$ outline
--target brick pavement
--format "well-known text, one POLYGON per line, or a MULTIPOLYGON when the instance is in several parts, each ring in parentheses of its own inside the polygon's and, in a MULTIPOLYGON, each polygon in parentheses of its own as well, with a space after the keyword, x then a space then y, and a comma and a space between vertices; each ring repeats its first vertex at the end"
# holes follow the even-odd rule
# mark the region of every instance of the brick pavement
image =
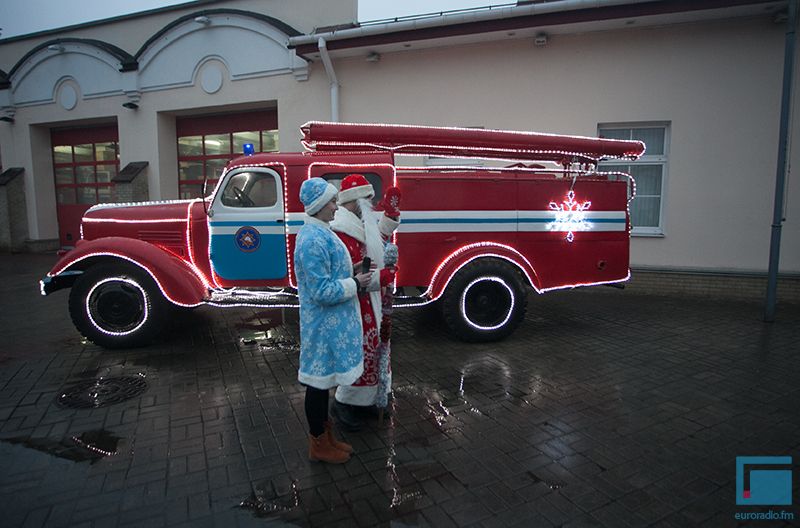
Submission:
POLYGON ((0 359, 0 524, 10 527, 135 527, 366 526, 685 527, 737 527, 736 512, 793 512, 795 520, 750 521, 747 526, 800 526, 796 470, 793 506, 737 506, 735 502, 735 457, 740 456, 792 456, 796 466, 800 452, 800 354, 800 305, 778 304, 775 323, 763 324, 761 303, 707 301, 638 295, 607 288, 532 294, 527 319, 516 333, 500 344, 463 344, 447 333, 434 307, 395 312, 393 342, 394 386, 393 415, 380 431, 373 420, 356 433, 340 433, 357 450, 354 458, 342 466, 308 462, 302 390, 296 381, 298 319, 293 311, 200 308, 176 315, 166 335, 142 349, 110 351, 85 343, 69 322, 65 291, 42 299, 37 284, 54 259, 49 255, 0 255, 0 322, 5 342, 0 359), (142 394, 109 406, 81 409, 60 406, 55 399, 77 384, 117 377, 144 379, 148 388, 142 394), (111 456, 87 448, 99 432, 107 439, 111 456))

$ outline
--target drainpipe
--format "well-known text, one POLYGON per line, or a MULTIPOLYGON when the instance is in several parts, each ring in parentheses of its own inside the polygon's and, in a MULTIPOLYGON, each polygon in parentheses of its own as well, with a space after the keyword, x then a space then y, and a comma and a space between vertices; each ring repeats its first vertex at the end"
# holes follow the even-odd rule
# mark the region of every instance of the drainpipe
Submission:
POLYGON ((779 138, 779 146, 776 181, 774 209, 771 236, 765 316, 764 322, 773 322, 776 300, 781 234, 783 217, 783 208, 786 173, 789 126, 791 107, 791 100, 795 42, 795 31, 797 11, 797 0, 791 0, 789 5, 788 20, 785 43, 784 69, 779 138))
POLYGON ((326 42, 324 38, 319 38, 318 43, 319 50, 328 76, 331 87, 331 119, 334 123, 339 121, 339 84, 329 56, 326 42))

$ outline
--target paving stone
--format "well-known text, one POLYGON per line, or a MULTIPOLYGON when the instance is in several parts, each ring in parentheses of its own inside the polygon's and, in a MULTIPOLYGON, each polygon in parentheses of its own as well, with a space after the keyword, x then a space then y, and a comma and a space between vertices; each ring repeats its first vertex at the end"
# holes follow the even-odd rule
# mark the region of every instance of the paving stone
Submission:
MULTIPOLYGON (((797 382, 800 306, 779 304, 774 324, 761 323, 761 304, 636 295, 599 289, 552 292, 536 297, 521 328, 501 343, 469 344, 458 341, 447 330, 435 306, 394 312, 392 415, 379 430, 375 420, 365 420, 360 431, 336 433, 357 450, 349 462, 337 466, 309 462, 302 387, 296 382, 299 331, 296 311, 284 310, 282 326, 271 329, 285 345, 240 338, 240 329, 266 328, 276 316, 267 309, 202 307, 173 317, 165 334, 146 348, 108 351, 86 342, 72 327, 66 308, 66 291, 40 298, 37 282, 53 263, 53 256, 36 254, 0 255, 0 302, 21 308, 3 314, 3 330, 14 327, 0 357, 0 516, 10 526, 128 527, 245 527, 287 523, 303 528, 368 526, 501 527, 734 527, 736 456, 800 456, 800 386, 797 382), (146 376, 147 392, 118 404, 94 409, 65 409, 54 401, 64 387, 100 376, 146 376), (119 438, 115 453, 89 461, 72 461, 56 448, 64 438, 102 430, 119 438), (258 511, 239 506, 257 498, 258 511)), ((799 526, 796 521, 770 521, 770 527, 799 526)))

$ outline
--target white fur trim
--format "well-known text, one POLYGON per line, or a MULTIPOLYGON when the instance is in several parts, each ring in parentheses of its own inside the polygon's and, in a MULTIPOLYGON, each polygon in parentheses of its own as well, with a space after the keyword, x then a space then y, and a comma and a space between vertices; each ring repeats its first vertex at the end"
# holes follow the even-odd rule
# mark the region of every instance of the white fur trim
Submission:
POLYGON ((400 223, 399 216, 397 220, 388 217, 383 214, 381 214, 379 225, 380 232, 385 236, 390 237, 395 230, 399 227, 400 223))
MULTIPOLYGON (((377 271, 373 276, 373 281, 370 285, 369 290, 374 288, 377 280, 377 290, 379 290, 380 270, 384 268, 383 253, 383 240, 376 221, 371 209, 362 210, 362 216, 366 217, 366 222, 347 209, 339 208, 331 225, 332 230, 347 234, 366 246, 367 255, 377 267, 377 271)), ((369 291, 372 307, 377 329, 380 331, 382 314, 381 297, 380 291, 369 291)), ((359 204, 363 207, 370 205, 368 201, 364 200, 359 204)))
POLYGON ((339 205, 353 201, 362 198, 372 198, 376 195, 371 184, 369 185, 364 185, 347 189, 340 191, 336 201, 339 205))
POLYGON ((311 386, 323 390, 338 386, 350 386, 357 381, 363 374, 363 358, 354 368, 347 372, 343 373, 334 373, 323 377, 310 375, 302 372, 298 372, 298 381, 302 384, 311 386))
MULTIPOLYGON (((375 404, 378 393, 378 385, 370 386, 351 386, 340 385, 335 392, 335 399, 340 402, 352 405, 365 406, 370 406, 375 404)), ((391 394, 391 389, 392 373, 388 373, 388 381, 386 394, 391 394)))
POLYGON ((349 298, 354 297, 358 294, 358 289, 355 281, 352 277, 347 279, 342 279, 340 280, 343 285, 345 292, 345 297, 349 299, 349 298))
POLYGON ((331 223, 331 228, 335 231, 341 232, 354 238, 364 245, 366 243, 366 239, 364 225, 360 218, 350 211, 344 208, 339 208, 336 212, 334 219, 331 223))

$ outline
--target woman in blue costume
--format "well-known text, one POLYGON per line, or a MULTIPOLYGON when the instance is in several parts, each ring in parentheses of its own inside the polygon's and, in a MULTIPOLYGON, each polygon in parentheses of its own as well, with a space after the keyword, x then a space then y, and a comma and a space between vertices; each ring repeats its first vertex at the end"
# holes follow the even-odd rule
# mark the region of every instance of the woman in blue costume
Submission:
POLYGON ((373 271, 354 275, 354 268, 347 248, 329 226, 338 208, 336 202, 337 188, 320 178, 310 178, 301 185, 300 199, 308 216, 296 239, 294 259, 300 306, 300 326, 301 348, 298 379, 306 388, 305 411, 309 426, 310 449, 309 459, 335 463, 340 463, 349 460, 352 447, 335 439, 332 432, 332 421, 328 415, 329 389, 341 385, 351 385, 363 374, 362 326, 357 291, 370 283, 373 271))

